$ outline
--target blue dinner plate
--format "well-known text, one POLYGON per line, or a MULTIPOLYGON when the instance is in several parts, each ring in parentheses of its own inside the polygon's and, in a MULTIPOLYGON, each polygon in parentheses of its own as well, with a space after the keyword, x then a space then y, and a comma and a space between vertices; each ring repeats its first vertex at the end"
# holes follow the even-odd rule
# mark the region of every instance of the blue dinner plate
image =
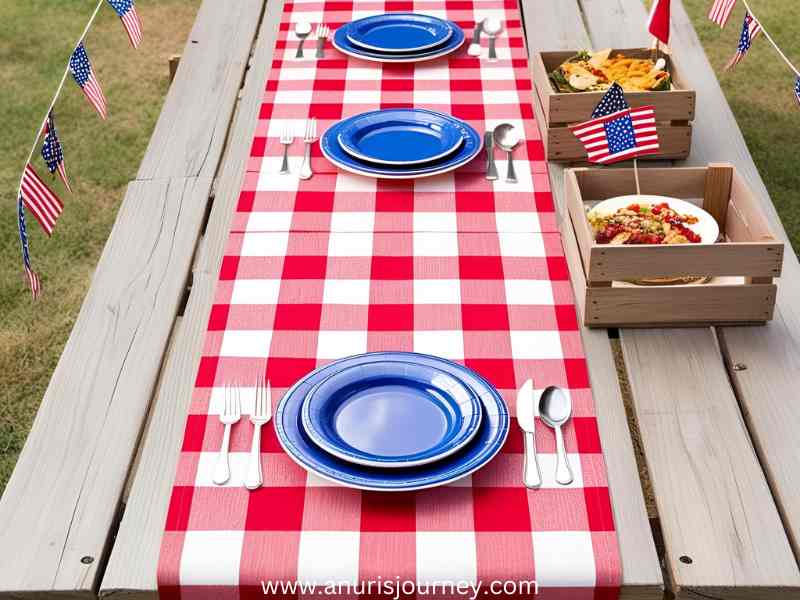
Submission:
POLYGON ((320 141, 320 147, 324 156, 332 163, 343 170, 370 177, 396 179, 418 178, 437 175, 451 171, 460 167, 474 159, 482 149, 482 136, 474 129, 466 123, 454 117, 445 116, 460 128, 463 136, 463 143, 451 154, 441 159, 413 165, 392 165, 378 164, 360 159, 351 155, 343 149, 339 141, 339 134, 343 128, 347 126, 349 119, 335 124, 324 133, 320 141))
POLYGON ((476 434, 482 420, 481 404, 474 392, 459 379, 435 367, 414 362, 376 361, 339 370, 313 388, 302 405, 302 426, 312 441, 331 454, 349 462, 374 467, 402 468, 427 464, 451 455, 469 442, 476 434))
POLYGON ((344 25, 335 31, 332 41, 333 46, 344 54, 369 61, 393 63, 409 63, 433 60, 447 55, 455 51, 463 45, 465 38, 464 31, 456 24, 451 21, 446 21, 452 29, 453 33, 443 44, 424 51, 404 53, 388 52, 380 52, 364 48, 355 44, 348 39, 349 25, 344 25))
POLYGON ((383 165, 416 165, 433 162, 451 155, 464 143, 465 135, 464 123, 444 114, 424 109, 389 109, 360 114, 344 121, 337 138, 341 147, 349 154, 358 159, 383 165))
POLYGON ((412 13, 388 13, 364 18, 352 22, 347 25, 346 36, 351 43, 369 51, 388 53, 413 53, 427 51, 442 45, 453 35, 454 29, 449 22, 435 17, 412 13))
POLYGON ((468 475, 486 465, 502 448, 509 431, 509 417, 507 407, 499 394, 487 381, 470 369, 437 357, 412 353, 382 352, 349 357, 326 365, 309 374, 290 388, 278 404, 275 415, 275 427, 280 444, 292 459, 304 468, 320 477, 349 487, 379 491, 408 491, 445 485, 468 475), (314 444, 303 429, 301 421, 302 406, 310 390, 318 383, 332 374, 350 366, 385 360, 396 360, 433 366, 458 378, 473 390, 482 404, 483 419, 476 436, 461 450, 439 461, 415 467, 386 469, 353 464, 329 454, 314 444))

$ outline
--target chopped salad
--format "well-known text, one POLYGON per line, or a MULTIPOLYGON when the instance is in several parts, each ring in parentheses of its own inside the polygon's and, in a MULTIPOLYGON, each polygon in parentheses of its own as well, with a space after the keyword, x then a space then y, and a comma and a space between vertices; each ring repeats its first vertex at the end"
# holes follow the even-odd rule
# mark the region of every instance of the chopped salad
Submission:
POLYGON ((698 223, 698 218, 691 215, 681 215, 665 202, 653 205, 635 203, 619 209, 612 214, 600 215, 590 212, 588 218, 598 244, 622 245, 643 244, 674 244, 701 243, 701 237, 687 226, 698 223))

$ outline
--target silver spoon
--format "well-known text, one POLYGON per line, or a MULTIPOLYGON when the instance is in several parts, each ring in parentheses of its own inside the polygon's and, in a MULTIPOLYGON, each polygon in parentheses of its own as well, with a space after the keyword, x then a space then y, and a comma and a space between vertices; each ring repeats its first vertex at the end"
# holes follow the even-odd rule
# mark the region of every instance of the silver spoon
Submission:
POLYGON ((517 183, 517 178, 515 172, 513 160, 513 151, 520 141, 520 135, 511 123, 504 123, 497 126, 494 130, 493 138, 496 144, 500 149, 506 151, 507 155, 507 168, 506 181, 510 183, 517 183))
POLYGON ((480 56, 481 53, 480 38, 483 28, 484 20, 476 21, 476 23, 473 32, 472 40, 467 52, 469 56, 476 57, 480 56))
POLYGON ((489 61, 496 61, 498 57, 496 51, 496 36, 503 30, 503 24, 498 18, 487 18, 483 24, 483 31, 489 36, 489 48, 488 57, 489 61))
POLYGON ((300 40, 295 56, 295 58, 303 58, 303 45, 305 40, 311 32, 312 28, 310 22, 300 21, 295 26, 295 34, 300 40))
POLYGON ((545 424, 554 429, 556 438, 557 450, 556 481, 562 485, 569 485, 574 479, 568 461, 561 427, 570 419, 572 409, 570 397, 558 386, 550 386, 543 391, 539 401, 539 416, 545 424))

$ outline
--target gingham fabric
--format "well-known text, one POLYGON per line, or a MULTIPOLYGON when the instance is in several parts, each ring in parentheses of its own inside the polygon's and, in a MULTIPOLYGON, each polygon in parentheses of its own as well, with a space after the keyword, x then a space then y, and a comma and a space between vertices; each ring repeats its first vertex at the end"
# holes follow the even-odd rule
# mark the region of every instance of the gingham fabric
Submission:
MULTIPOLYGON (((219 276, 165 528, 158 570, 161 597, 263 597, 262 582, 470 581, 536 581, 542 596, 564 598, 615 597, 622 576, 603 458, 570 284, 557 226, 540 137, 531 106, 532 94, 518 6, 511 0, 353 1, 286 3, 246 176, 219 276), (289 386, 318 366, 344 356, 380 350, 417 351, 464 363, 487 378, 501 393, 513 417, 518 386, 532 377, 538 390, 553 383, 567 388, 575 408, 564 433, 575 480, 568 488, 554 483, 555 446, 553 433, 537 420, 537 440, 544 487, 533 492, 521 486, 523 439, 514 418, 505 448, 487 467, 452 485, 414 493, 361 492, 326 482, 300 468, 281 449, 271 423, 262 432, 263 487, 252 493, 241 487, 253 429, 248 420, 257 375, 265 372, 272 385, 274 407, 289 386), (484 180, 484 155, 455 173, 414 181, 378 181, 339 172, 314 148, 312 180, 278 174, 283 147, 278 140, 287 120, 301 136, 306 117, 317 116, 320 132, 339 119, 368 110, 401 106, 425 107, 462 117, 480 132, 507 120, 524 131, 525 141, 515 153, 519 184, 484 180), (293 59, 297 43, 292 24, 300 20, 337 26, 356 18, 391 11, 413 11, 449 18, 470 33, 476 19, 497 16, 506 26, 497 43, 499 62, 466 56, 466 46, 448 59, 413 65, 383 65, 347 58, 328 47, 326 59, 293 59), (231 481, 220 488, 211 481, 223 430, 219 420, 225 383, 243 381, 244 417, 232 430, 231 481)), ((293 173, 298 171, 304 145, 297 138, 291 149, 293 173)), ((506 160, 497 152, 501 176, 506 160)))

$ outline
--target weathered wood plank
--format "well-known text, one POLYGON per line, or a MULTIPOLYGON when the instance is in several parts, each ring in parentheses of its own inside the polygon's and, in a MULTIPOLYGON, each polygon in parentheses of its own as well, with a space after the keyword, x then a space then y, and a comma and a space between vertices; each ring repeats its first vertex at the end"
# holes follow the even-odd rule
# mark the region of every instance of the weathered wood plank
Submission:
POLYGON ((215 176, 229 127, 263 5, 263 0, 240 0, 236 2, 203 2, 180 59, 176 74, 136 178, 144 180, 164 177, 215 176))
POLYGON ((746 598, 797 597, 800 575, 763 473, 748 439, 746 430, 714 339, 706 329, 688 330, 627 330, 623 331, 623 351, 633 392, 634 404, 654 490, 667 552, 667 560, 678 597, 746 598))
POLYGON ((724 101, 724 97, 682 3, 672 2, 672 33, 677 61, 691 65, 689 85, 696 89, 703 102, 698 102, 698 114, 695 131, 698 136, 690 161, 696 164, 722 160, 733 163, 755 194, 773 232, 787 244, 782 276, 778 281, 778 296, 774 320, 764 328, 722 328, 718 333, 734 385, 753 439, 784 520, 785 526, 796 555, 800 554, 800 457, 796 447, 797 432, 800 428, 800 403, 796 402, 797 382, 800 378, 800 266, 764 184, 753 162, 731 110, 724 101), (730 368, 736 364, 747 366, 746 370, 730 368))
POLYGON ((161 363, 161 357, 176 314, 201 226, 211 180, 183 178, 159 182, 131 182, 70 338, 49 385, 27 441, 0 503, 0 546, 4 551, 0 566, 0 595, 51 592, 93 595, 95 580, 161 363), (91 563, 82 562, 82 557, 91 557, 91 563))
MULTIPOLYGON (((775 596, 783 585, 797 593, 800 577, 786 535, 751 445, 712 330, 700 329, 689 332, 673 330, 621 330, 621 340, 631 383, 667 549, 666 562, 678 593, 755 597, 775 596), (692 565, 680 561, 682 554, 693 557, 692 565), (659 410, 667 412, 660 418, 649 413, 659 410), (771 564, 761 564, 766 556, 771 564)), ((710 125, 706 117, 731 113, 712 73, 695 36, 696 53, 689 58, 684 49, 686 40, 672 40, 679 56, 673 56, 687 86, 699 93, 691 164, 729 161, 751 178, 755 168, 745 146, 731 150, 731 140, 739 130, 734 120, 710 125)), ((638 0, 615 0, 608 2, 581 0, 595 46, 647 43, 644 5, 638 0), (620 17, 628 26, 620 27, 620 17)), ((684 23, 684 37, 694 30, 687 19, 684 23)), ((766 403, 781 402, 777 396, 766 403)))
MULTIPOLYGON (((621 596, 625 599, 661 598, 663 594, 663 579, 646 510, 633 448, 612 351, 606 331, 582 328, 581 333, 591 379, 600 435, 602 439, 621 558, 623 586, 621 596)), ((556 2, 547 0, 521 1, 527 32, 527 46, 529 51, 567 49, 588 47, 589 42, 575 0, 556 2)), ((573 237, 564 235, 564 248, 569 265, 579 316, 583 313, 583 300, 585 296, 585 283, 577 246, 573 237)), ((564 169, 561 165, 550 164, 550 180, 559 213, 562 230, 572 226, 567 215, 564 194, 564 169)), ((544 123, 540 104, 534 102, 538 123, 544 123)))
POLYGON ((244 0, 231 6, 208 0, 202 6, 192 33, 198 44, 189 43, 145 158, 142 180, 131 183, 68 343, 55 371, 30 434, 0 503, 0 549, 0 596, 43 596, 51 594, 94 597, 129 469, 190 269, 233 104, 241 81, 262 6, 261 0, 244 0))
POLYGON ((102 596, 124 595, 139 598, 157 598, 156 573, 159 550, 171 489, 174 479, 189 404, 222 256, 249 154, 251 138, 256 125, 263 91, 272 58, 280 17, 283 9, 283 0, 269 1, 258 35, 254 54, 236 114, 218 183, 214 202, 202 246, 202 251, 197 254, 191 293, 174 349, 167 358, 162 377, 161 388, 154 403, 148 436, 144 440, 139 464, 116 540, 100 590, 102 596))

